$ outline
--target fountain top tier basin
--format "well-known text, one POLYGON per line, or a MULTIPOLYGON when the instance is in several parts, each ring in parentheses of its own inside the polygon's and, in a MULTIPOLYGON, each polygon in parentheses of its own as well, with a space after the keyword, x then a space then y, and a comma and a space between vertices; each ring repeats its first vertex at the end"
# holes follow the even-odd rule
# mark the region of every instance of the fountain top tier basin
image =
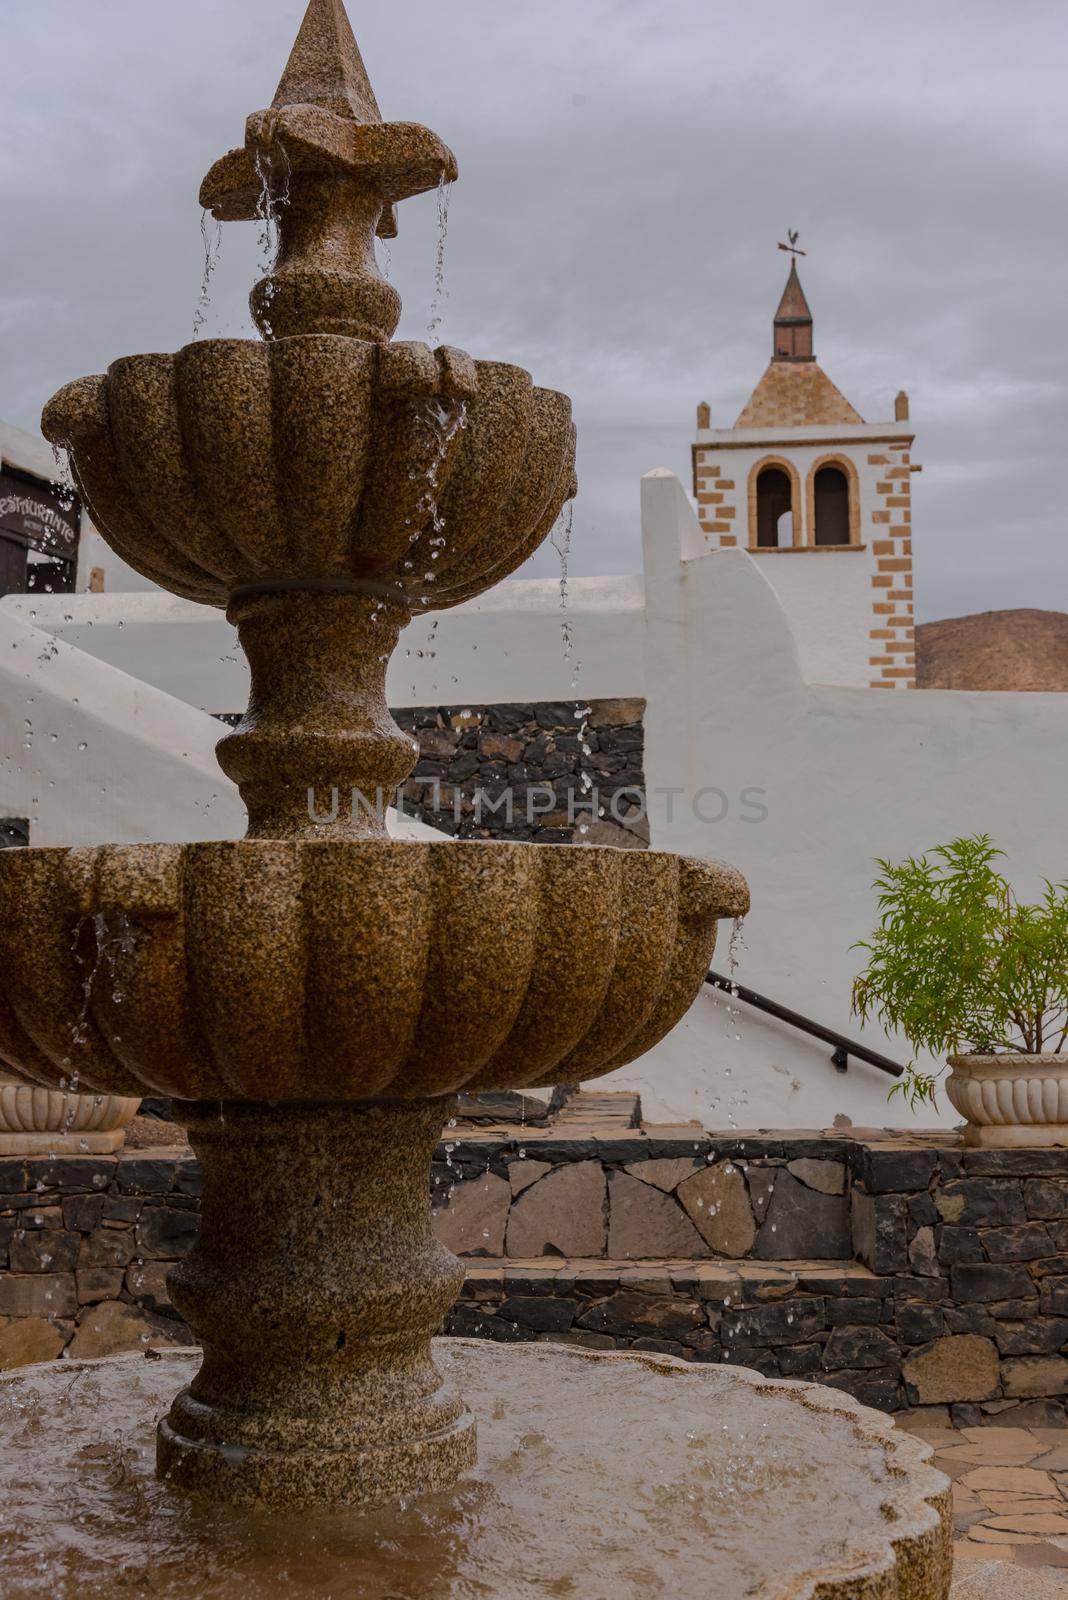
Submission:
POLYGON ((948 1484, 928 1463, 930 1448, 841 1393, 763 1379, 737 1369, 685 1364, 663 1356, 597 1355, 560 1347, 448 1341, 435 1347, 435 1360, 474 1397, 481 1442, 480 1465, 453 1490, 370 1515, 263 1515, 210 1507, 175 1495, 151 1476, 152 1426, 196 1366, 193 1352, 31 1368, 0 1381, 0 1489, 6 1513, 4 1588, 6 1600, 42 1595, 71 1600, 101 1585, 109 1594, 121 1571, 124 1590, 165 1600, 273 1600, 277 1596, 420 1596, 424 1600, 542 1600, 546 1596, 643 1600, 650 1595, 759 1600, 946 1600, 950 1575, 948 1484))
POLYGON ((662 1038, 696 997, 712 956, 718 919, 745 914, 749 892, 732 868, 653 852, 460 842, 268 841, 9 851, 0 855, 0 1058, 29 1082, 115 1094, 162 1094, 181 1099, 292 1102, 436 1099, 458 1090, 514 1089, 597 1078, 643 1054, 662 1038))
POLYGON ((95 522, 121 557, 146 577, 184 598, 224 608, 239 590, 326 586, 383 595, 408 611, 447 609, 504 580, 545 541, 565 502, 576 494, 574 425, 568 398, 536 387, 525 370, 415 343, 378 344, 328 333, 272 341, 212 340, 192 344, 174 355, 142 355, 116 361, 106 375, 76 381, 49 402, 42 423, 46 437, 70 451, 73 472, 95 522))

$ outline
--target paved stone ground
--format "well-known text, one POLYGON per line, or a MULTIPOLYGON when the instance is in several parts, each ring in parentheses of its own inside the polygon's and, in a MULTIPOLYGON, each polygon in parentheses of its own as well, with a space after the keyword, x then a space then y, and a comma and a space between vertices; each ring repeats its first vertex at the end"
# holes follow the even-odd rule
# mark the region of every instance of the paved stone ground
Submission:
POLYGON ((899 1423, 935 1446, 934 1465, 953 1480, 956 1577, 951 1600, 1068 1600, 1068 1427, 1030 1426, 953 1428, 947 1417, 912 1414, 899 1418, 899 1423))

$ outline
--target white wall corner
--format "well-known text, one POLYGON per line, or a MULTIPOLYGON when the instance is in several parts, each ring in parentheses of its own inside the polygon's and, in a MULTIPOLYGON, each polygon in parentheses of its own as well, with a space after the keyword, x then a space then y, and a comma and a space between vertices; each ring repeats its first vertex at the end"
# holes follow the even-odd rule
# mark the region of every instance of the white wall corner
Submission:
POLYGON ((689 498, 678 476, 668 468, 657 468, 644 475, 641 484, 643 547, 645 566, 648 572, 651 554, 660 559, 669 558, 686 561, 708 552, 708 542, 689 498))

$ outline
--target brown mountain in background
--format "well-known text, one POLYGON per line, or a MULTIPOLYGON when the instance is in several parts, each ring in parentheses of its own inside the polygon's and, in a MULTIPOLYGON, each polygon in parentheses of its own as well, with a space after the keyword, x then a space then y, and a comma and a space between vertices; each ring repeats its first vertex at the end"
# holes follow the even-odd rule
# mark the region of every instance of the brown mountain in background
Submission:
POLYGON ((1068 691, 1068 614, 1031 609, 988 612, 924 624, 917 627, 917 684, 918 688, 968 690, 1068 691))

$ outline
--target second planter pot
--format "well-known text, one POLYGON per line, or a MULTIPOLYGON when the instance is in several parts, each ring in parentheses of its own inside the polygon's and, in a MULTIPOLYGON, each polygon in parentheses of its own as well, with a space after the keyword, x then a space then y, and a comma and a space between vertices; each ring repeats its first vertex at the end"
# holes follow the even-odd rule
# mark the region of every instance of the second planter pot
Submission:
POLYGON ((993 1056, 967 1055, 950 1058, 951 1074, 945 1085, 950 1104, 966 1118, 965 1145, 974 1148, 1068 1148, 1068 1054, 1018 1055, 993 1056))

